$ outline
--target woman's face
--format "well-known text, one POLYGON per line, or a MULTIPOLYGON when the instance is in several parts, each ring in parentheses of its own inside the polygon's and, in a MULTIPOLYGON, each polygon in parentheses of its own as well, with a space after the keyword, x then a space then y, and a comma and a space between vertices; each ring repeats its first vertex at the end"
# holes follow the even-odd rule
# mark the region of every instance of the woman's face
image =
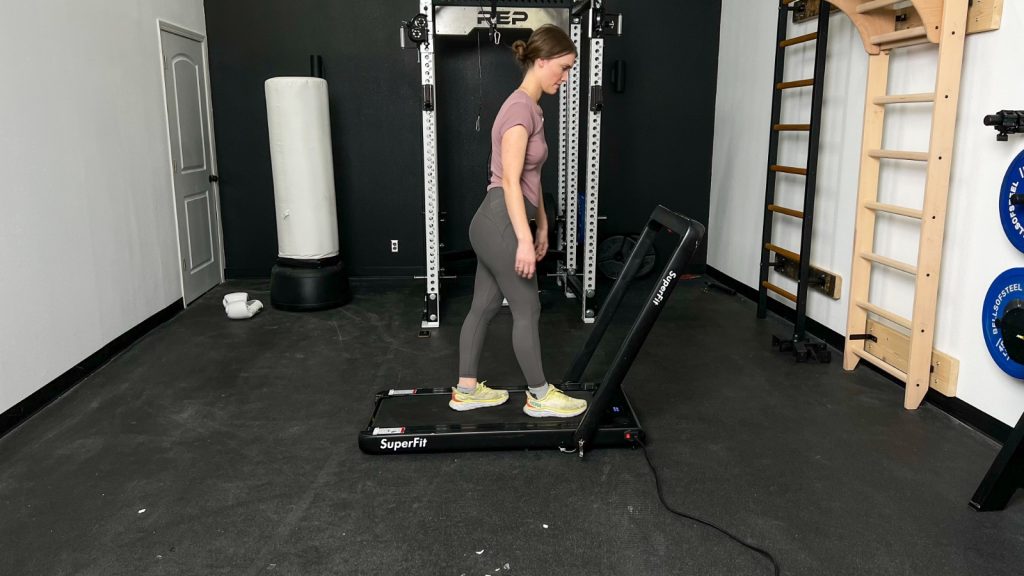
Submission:
POLYGON ((538 59, 535 66, 542 89, 545 93, 553 95, 557 93, 561 85, 567 81, 569 72, 575 63, 576 57, 573 52, 550 59, 538 59))

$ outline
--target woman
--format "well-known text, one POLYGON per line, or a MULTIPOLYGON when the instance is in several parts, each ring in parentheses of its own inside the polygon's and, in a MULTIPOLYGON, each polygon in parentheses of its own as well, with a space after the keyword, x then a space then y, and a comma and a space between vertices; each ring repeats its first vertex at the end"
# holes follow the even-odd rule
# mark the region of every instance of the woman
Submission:
POLYGON ((507 299, 513 315, 513 347, 528 386, 524 413, 537 417, 572 417, 586 411, 587 401, 570 397, 547 382, 542 368, 538 326, 540 310, 535 263, 544 257, 548 248, 548 224, 541 191, 541 169, 548 155, 544 132, 542 111, 538 103, 543 93, 554 95, 565 82, 577 56, 574 44, 564 31, 552 25, 545 25, 533 32, 526 43, 519 39, 511 46, 524 72, 522 84, 506 100, 497 114, 491 133, 491 177, 486 196, 470 224, 470 240, 478 259, 472 306, 461 330, 459 380, 452 392, 450 407, 460 411, 500 405, 508 399, 508 391, 491 389, 477 379, 477 367, 488 324, 501 307, 503 296, 507 299), (529 218, 536 218, 536 238, 531 237, 529 218))

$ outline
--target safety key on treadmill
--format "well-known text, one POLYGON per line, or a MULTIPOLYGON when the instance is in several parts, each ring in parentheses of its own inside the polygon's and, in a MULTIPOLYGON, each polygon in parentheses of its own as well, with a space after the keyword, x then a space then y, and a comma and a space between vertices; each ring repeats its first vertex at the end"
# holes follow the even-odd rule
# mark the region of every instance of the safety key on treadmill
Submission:
POLYGON ((391 428, 374 428, 372 434, 375 435, 386 435, 399 434, 404 433, 405 429, 404 427, 393 427, 391 428))

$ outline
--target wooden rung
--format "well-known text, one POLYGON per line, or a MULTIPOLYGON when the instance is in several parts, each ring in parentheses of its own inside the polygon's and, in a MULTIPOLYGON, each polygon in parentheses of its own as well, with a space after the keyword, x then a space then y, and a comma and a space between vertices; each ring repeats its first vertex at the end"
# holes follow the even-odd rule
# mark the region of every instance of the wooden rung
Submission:
POLYGON ((856 300, 855 302, 857 306, 869 312, 886 319, 909 330, 912 326, 911 320, 902 317, 868 302, 860 300, 856 300))
POLYGON ((762 284, 765 288, 780 295, 789 300, 795 303, 797 300, 797 296, 785 290, 766 281, 762 282, 762 284))
POLYGON ((868 151, 868 156, 875 158, 897 159, 919 161, 927 161, 929 156, 927 152, 914 152, 906 151, 884 150, 873 149, 868 151))
POLYGON ((773 130, 778 131, 809 131, 811 126, 810 124, 773 124, 773 130))
POLYGON ((931 40, 926 36, 920 36, 922 37, 908 39, 899 41, 889 42, 879 45, 879 50, 889 50, 926 44, 932 44, 931 40))
POLYGON ((884 361, 861 349, 851 347, 850 349, 855 355, 879 368, 903 382, 906 383, 908 379, 908 374, 890 365, 884 361))
POLYGON ((912 275, 917 275, 917 267, 889 258, 872 253, 865 253, 863 252, 858 255, 867 260, 893 268, 897 269, 912 275))
POLYGON ((879 212, 895 214, 918 219, 923 219, 923 211, 889 204, 884 204, 876 202, 865 202, 865 208, 879 212))
POLYGON ((788 173, 802 175, 808 174, 806 168, 802 168, 786 166, 777 165, 773 165, 769 167, 771 171, 788 173))
POLYGON ((883 8, 900 2, 904 0, 871 0, 873 1, 866 2, 857 6, 856 12, 860 14, 883 8))
POLYGON ((779 254, 788 259, 795 262, 799 262, 800 258, 800 255, 770 243, 766 243, 764 248, 770 251, 779 254))
POLYGON ((814 78, 794 81, 781 82, 776 85, 777 89, 786 89, 791 88, 813 86, 814 82, 814 78))
POLYGON ((800 36, 791 38, 781 41, 779 44, 780 47, 786 47, 814 40, 816 40, 818 36, 818 32, 814 32, 800 36))
POLYGON ((876 35, 870 38, 871 43, 878 45, 925 37, 927 33, 926 29, 922 26, 876 35))
POLYGON ((805 214, 801 211, 799 211, 792 209, 783 207, 773 204, 769 204, 767 209, 772 212, 788 215, 797 218, 803 218, 805 214))
POLYGON ((874 98, 873 103, 877 105, 925 102, 934 102, 935 98, 935 93, 916 93, 914 94, 888 95, 874 98))

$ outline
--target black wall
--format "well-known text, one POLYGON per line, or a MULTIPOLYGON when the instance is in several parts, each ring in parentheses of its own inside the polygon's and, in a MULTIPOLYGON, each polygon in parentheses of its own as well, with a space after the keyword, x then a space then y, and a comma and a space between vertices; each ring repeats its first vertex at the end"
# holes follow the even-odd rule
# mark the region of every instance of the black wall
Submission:
MULTIPOLYGON (((416 52, 398 47, 399 24, 416 14, 416 0, 359 1, 317 0, 206 0, 212 94, 228 277, 268 276, 277 254, 273 193, 263 82, 273 76, 309 75, 309 54, 322 54, 329 88, 341 251, 353 276, 407 276, 423 273, 424 238, 423 229, 422 136, 420 71, 416 52), (390 239, 399 239, 400 252, 390 253, 390 239)), ((601 223, 601 235, 636 232, 658 202, 705 223, 708 219, 720 8, 720 1, 702 2, 700 25, 693 24, 693 6, 670 0, 606 0, 606 11, 623 13, 625 36, 605 41, 605 104, 602 128, 600 213, 609 219, 601 223), (625 92, 612 92, 608 74, 616 59, 627 63, 625 92)), ((441 207, 447 213, 440 229, 445 253, 469 250, 468 225, 484 191, 491 122, 505 97, 518 86, 521 75, 507 48, 492 45, 485 34, 463 38, 442 37, 437 48, 438 147, 441 207)), ((543 182, 551 212, 557 184, 557 100, 543 98, 550 151, 543 182)), ((506 30, 501 41, 507 47, 519 34, 506 30)))

